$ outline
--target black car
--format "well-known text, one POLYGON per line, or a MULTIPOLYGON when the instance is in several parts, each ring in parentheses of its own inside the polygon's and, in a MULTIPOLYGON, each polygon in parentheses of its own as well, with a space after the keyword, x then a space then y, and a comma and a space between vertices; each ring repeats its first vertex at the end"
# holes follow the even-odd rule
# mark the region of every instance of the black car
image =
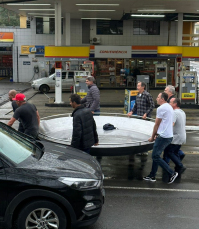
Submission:
POLYGON ((73 227, 85 226, 93 224, 99 217, 104 201, 103 176, 99 163, 89 155, 83 152, 73 148, 45 141, 37 141, 27 136, 0 122, 0 227, 4 228, 31 229, 67 229, 73 227))

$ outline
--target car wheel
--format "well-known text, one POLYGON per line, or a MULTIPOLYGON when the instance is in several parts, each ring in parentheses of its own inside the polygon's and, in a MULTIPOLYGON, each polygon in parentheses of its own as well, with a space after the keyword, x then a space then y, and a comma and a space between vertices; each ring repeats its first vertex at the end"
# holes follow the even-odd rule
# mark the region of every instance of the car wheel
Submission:
POLYGON ((64 212, 61 207, 60 207, 56 204, 50 201, 40 201, 36 200, 38 201, 31 202, 24 206, 21 210, 15 223, 15 228, 20 229, 26 229, 30 228, 41 229, 56 229, 54 228, 60 229, 64 229, 68 228, 67 225, 67 218, 64 212))
POLYGON ((42 85, 42 87, 41 85, 39 89, 40 91, 40 92, 44 93, 48 93, 50 89, 49 88, 47 85, 42 85))

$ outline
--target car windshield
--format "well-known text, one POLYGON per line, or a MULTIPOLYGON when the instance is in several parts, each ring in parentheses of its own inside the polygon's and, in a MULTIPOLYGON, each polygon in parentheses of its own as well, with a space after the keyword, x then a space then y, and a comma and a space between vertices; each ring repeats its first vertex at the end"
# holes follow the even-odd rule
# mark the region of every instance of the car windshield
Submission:
POLYGON ((0 154, 5 155, 3 156, 7 158, 16 165, 24 161, 29 157, 31 156, 35 158, 36 156, 36 146, 27 140, 19 136, 15 130, 11 130, 13 129, 9 127, 6 128, 1 122, 0 127, 0 154))

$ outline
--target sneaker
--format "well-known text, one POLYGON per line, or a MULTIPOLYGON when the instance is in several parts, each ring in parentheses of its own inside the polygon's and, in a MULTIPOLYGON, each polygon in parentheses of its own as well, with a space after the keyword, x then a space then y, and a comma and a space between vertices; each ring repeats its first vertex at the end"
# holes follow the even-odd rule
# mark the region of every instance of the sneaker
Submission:
POLYGON ((155 177, 152 177, 149 175, 145 177, 143 177, 143 180, 154 182, 156 181, 155 177))
POLYGON ((168 184, 170 184, 174 182, 178 175, 178 172, 175 172, 170 178, 168 184))

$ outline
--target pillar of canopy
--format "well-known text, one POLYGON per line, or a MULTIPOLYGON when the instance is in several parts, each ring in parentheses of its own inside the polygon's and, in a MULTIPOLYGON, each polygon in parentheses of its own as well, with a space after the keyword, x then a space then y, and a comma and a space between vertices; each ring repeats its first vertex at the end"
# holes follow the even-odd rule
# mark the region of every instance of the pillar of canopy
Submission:
MULTIPOLYGON (((62 15, 61 8, 61 1, 56 1, 55 4, 55 46, 61 46, 62 41, 61 40, 61 35, 62 37, 61 30, 61 19, 62 15)), ((55 77, 56 81, 55 86, 55 103, 63 103, 62 98, 62 70, 60 69, 55 68, 55 77)))
POLYGON ((70 13, 66 13, 65 16, 65 44, 66 46, 70 46, 71 44, 71 28, 70 17, 70 13))
POLYGON ((178 13, 178 25, 177 32, 178 30, 177 37, 177 46, 182 46, 182 42, 183 28, 183 13, 178 13))

